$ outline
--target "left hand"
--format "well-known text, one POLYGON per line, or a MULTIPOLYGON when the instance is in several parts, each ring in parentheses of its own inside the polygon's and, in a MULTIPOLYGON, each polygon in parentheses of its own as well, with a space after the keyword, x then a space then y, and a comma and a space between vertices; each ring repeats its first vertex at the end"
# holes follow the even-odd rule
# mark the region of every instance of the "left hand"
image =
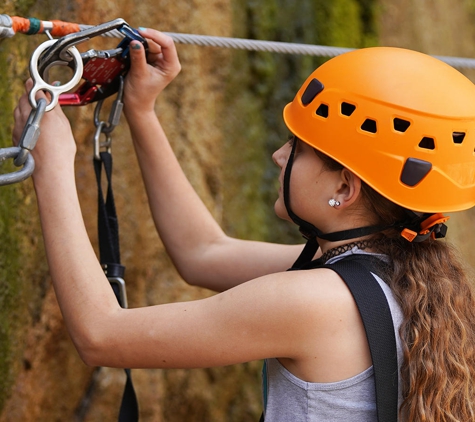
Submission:
POLYGON ((124 111, 126 115, 137 113, 141 113, 154 110, 153 109, 156 98, 161 92, 177 75, 180 72, 181 68, 174 42, 172 38, 158 31, 151 29, 143 29, 139 32, 147 39, 148 45, 148 53, 146 58, 144 49, 141 43, 135 41, 131 42, 130 47, 131 68, 125 80, 124 97, 124 111))

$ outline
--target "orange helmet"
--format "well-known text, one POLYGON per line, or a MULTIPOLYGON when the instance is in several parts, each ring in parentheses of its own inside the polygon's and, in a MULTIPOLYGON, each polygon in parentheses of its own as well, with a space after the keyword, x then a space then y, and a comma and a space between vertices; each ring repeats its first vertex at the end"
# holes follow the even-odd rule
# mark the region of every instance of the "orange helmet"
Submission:
POLYGON ((421 53, 403 49, 386 47, 376 47, 353 51, 333 58, 314 71, 300 89, 294 100, 284 108, 284 119, 290 131, 300 139, 334 159, 353 172, 380 194, 397 204, 414 211, 425 213, 438 213, 465 210, 475 205, 475 85, 459 72, 439 60, 421 53))

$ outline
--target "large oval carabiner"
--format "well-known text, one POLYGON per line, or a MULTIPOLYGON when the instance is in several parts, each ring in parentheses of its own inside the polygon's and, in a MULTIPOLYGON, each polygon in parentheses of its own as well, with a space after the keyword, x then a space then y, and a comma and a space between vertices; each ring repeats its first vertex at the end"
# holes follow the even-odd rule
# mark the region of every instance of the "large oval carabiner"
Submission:
MULTIPOLYGON (((44 81, 38 70, 38 60, 41 54, 58 41, 56 40, 47 40, 37 47, 31 56, 29 68, 30 68, 30 73, 34 83, 34 85, 29 94, 29 99, 30 103, 33 108, 37 108, 36 96, 37 92, 41 90, 48 91, 51 95, 51 101, 47 106, 45 111, 49 111, 55 107, 59 99, 59 95, 68 91, 75 87, 82 78, 83 70, 83 63, 81 55, 75 46, 71 46, 68 50, 75 62, 75 71, 71 80, 64 85, 54 86, 44 81)), ((59 64, 63 62, 58 62, 59 64)))
MULTIPOLYGON (((22 168, 17 171, 0 175, 0 186, 16 183, 27 179, 33 173, 35 166, 34 159, 31 154, 28 154, 22 168)), ((8 159, 14 159, 18 156, 21 151, 21 147, 12 147, 0 149, 0 163, 8 159)))

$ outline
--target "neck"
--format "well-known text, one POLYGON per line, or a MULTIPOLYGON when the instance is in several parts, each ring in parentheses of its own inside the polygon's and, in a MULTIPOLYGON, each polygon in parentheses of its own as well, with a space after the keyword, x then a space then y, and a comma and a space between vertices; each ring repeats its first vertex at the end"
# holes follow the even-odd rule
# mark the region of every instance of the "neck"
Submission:
POLYGON ((322 254, 321 260, 324 262, 333 257, 337 256, 346 252, 354 248, 355 246, 363 250, 367 250, 371 251, 376 244, 381 240, 368 237, 362 237, 362 238, 347 240, 346 241, 332 242, 321 240, 319 238, 319 243, 321 248, 322 254))

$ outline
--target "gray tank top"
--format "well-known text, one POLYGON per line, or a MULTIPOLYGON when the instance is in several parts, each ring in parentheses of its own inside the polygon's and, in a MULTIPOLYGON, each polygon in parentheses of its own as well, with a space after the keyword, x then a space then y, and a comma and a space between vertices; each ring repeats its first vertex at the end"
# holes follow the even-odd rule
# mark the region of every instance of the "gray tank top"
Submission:
MULTIPOLYGON (((263 371, 264 414, 266 422, 331 422, 335 421, 368 422, 377 422, 373 366, 367 369, 354 377, 337 382, 327 383, 312 383, 301 380, 290 372, 276 359, 265 359, 263 371)), ((396 301, 389 286, 377 276, 373 274, 385 293, 391 311, 393 322, 395 328, 399 368, 401 367, 403 356, 399 330, 403 318, 400 307, 396 301)), ((326 264, 330 264, 352 254, 368 254, 356 247, 351 250, 329 260, 326 264)), ((401 391, 399 391, 399 406, 401 403, 401 391)), ((399 387, 402 382, 399 378, 399 387)))

